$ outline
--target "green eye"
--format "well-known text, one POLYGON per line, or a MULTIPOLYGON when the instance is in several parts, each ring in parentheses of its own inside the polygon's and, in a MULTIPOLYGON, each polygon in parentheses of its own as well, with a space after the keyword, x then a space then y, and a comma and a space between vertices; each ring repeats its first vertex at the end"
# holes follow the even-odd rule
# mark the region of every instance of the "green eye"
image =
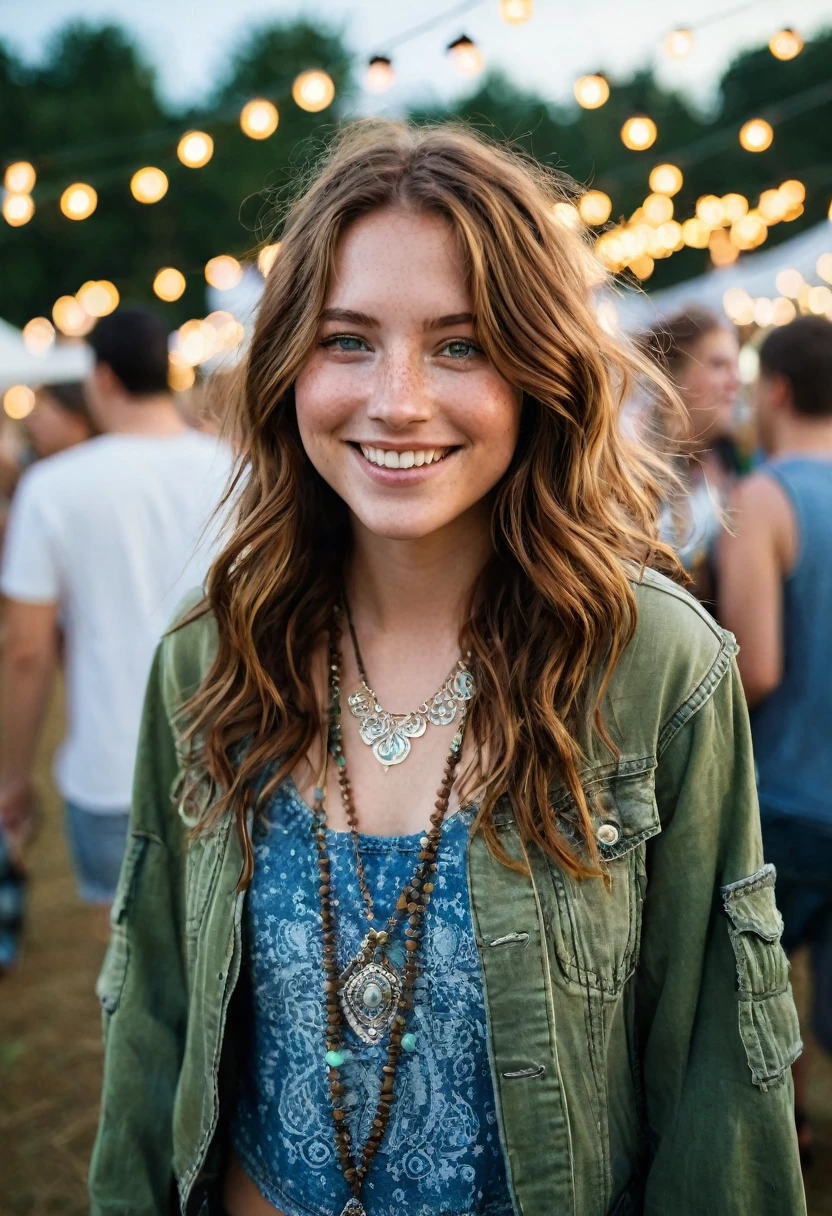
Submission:
POLYGON ((479 348, 475 346, 472 342, 464 340, 453 340, 445 345, 442 350, 442 354, 447 354, 450 358, 463 359, 479 353, 479 348))
POLYGON ((348 353, 358 352, 364 348, 366 344, 363 339, 356 336, 348 335, 335 335, 323 341, 322 345, 328 348, 334 349, 348 353))

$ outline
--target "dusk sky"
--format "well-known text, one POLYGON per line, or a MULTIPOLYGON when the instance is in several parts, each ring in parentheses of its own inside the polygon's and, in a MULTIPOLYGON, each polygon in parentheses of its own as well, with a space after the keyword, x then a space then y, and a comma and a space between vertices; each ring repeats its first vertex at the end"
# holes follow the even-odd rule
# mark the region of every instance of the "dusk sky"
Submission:
MULTIPOLYGON (((573 79, 584 71, 605 70, 614 78, 653 62, 663 82, 685 88, 706 105, 720 72, 739 49, 767 42, 772 33, 786 23, 806 36, 832 23, 831 0, 759 0, 743 5, 725 0, 626 0, 605 0, 581 4, 559 0, 535 0, 532 20, 518 27, 500 21, 498 0, 485 0, 463 16, 451 18, 394 53, 398 83, 380 98, 359 92, 354 104, 358 112, 395 112, 411 100, 444 99, 471 86, 459 77, 444 53, 447 42, 464 32, 477 41, 488 64, 501 67, 514 79, 556 101, 570 97, 573 79), (661 52, 661 40, 668 30, 681 25, 696 30, 696 50, 684 61, 670 62, 661 52), (714 20, 721 11, 732 15, 714 20)), ((38 59, 53 32, 70 20, 115 20, 134 32, 149 62, 156 66, 165 96, 174 103, 190 103, 205 97, 222 72, 230 49, 254 24, 300 15, 320 19, 341 30, 348 44, 362 57, 384 50, 386 40, 452 6, 447 0, 305 0, 141 0, 0 0, 0 37, 28 58, 38 59)))

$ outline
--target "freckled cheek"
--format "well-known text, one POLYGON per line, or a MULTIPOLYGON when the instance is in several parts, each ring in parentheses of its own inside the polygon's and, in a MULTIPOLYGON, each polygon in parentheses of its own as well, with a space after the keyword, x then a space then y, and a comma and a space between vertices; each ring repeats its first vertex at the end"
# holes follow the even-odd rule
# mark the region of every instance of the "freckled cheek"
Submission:
POLYGON ((519 394, 501 381, 496 385, 490 381, 474 386, 455 402, 456 423, 471 443, 485 448, 494 453, 495 460, 506 453, 509 460, 518 439, 521 408, 519 394))
POLYGON ((350 422, 362 405, 363 397, 358 384, 352 376, 344 373, 344 369, 316 365, 313 361, 299 376, 295 386, 295 394, 298 423, 302 434, 323 438, 350 422))

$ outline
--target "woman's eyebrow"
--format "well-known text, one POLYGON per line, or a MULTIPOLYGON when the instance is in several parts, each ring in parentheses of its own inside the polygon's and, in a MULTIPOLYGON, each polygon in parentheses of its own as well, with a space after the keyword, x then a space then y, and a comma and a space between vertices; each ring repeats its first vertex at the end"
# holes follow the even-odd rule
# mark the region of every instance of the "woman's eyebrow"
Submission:
POLYGON ((474 325, 475 321, 474 313, 468 312, 460 312, 453 314, 449 314, 438 317, 423 323, 423 330, 428 331, 442 329, 461 324, 469 324, 474 325))
POLYGON ((361 312, 348 309, 328 308, 322 311, 319 318, 321 322, 330 321, 336 321, 361 325, 370 328, 379 326, 379 322, 374 318, 361 312))

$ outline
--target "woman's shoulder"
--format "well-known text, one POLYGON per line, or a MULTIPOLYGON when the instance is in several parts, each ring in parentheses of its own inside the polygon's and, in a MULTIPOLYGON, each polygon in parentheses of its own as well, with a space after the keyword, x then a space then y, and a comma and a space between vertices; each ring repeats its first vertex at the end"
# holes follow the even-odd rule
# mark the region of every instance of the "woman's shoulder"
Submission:
POLYGON ((185 595, 175 611, 171 624, 160 643, 164 700, 171 714, 194 694, 206 675, 215 657, 217 648, 217 630, 215 618, 202 588, 194 588, 185 595))
POLYGON ((630 574, 637 610, 637 620, 633 636, 612 674, 607 693, 610 707, 623 735, 634 733, 651 737, 656 752, 660 752, 681 724, 709 698, 728 670, 737 648, 733 635, 723 629, 691 594, 662 574, 650 568, 643 568, 630 574))

